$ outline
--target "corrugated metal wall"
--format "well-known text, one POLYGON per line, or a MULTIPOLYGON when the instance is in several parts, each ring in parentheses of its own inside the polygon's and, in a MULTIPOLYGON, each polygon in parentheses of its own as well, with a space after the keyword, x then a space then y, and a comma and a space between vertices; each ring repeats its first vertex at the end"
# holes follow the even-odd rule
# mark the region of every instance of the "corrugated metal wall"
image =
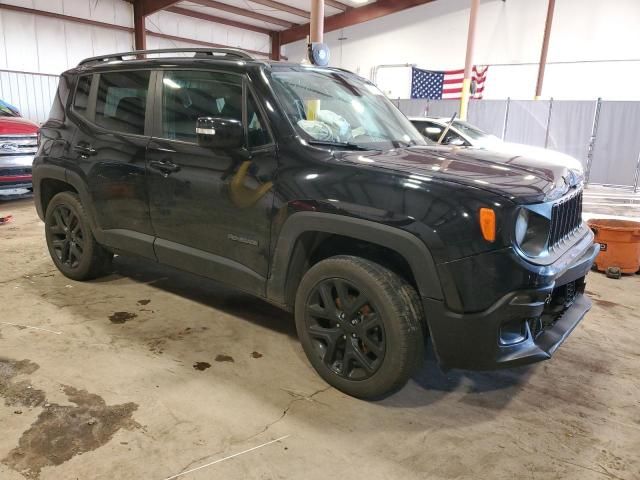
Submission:
POLYGON ((54 75, 38 74, 0 70, 0 99, 18 108, 24 117, 29 119, 37 123, 43 123, 48 117, 49 113, 58 84, 58 76, 54 75))

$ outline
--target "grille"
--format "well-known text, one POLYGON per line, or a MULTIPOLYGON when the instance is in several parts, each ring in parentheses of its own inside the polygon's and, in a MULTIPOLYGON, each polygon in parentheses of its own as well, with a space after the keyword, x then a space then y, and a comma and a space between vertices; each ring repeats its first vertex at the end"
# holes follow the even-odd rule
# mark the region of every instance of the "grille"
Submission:
POLYGON ((17 176, 28 175, 32 174, 32 169, 30 168, 0 168, 0 176, 5 177, 17 176))
POLYGON ((37 150, 37 135, 33 134, 34 135, 16 135, 0 136, 0 156, 10 155, 13 156, 35 154, 37 150))
POLYGON ((557 203, 553 205, 552 209, 550 233, 549 238, 549 246, 553 248, 578 229, 582 223, 582 201, 583 193, 581 189, 580 191, 564 198, 557 203))

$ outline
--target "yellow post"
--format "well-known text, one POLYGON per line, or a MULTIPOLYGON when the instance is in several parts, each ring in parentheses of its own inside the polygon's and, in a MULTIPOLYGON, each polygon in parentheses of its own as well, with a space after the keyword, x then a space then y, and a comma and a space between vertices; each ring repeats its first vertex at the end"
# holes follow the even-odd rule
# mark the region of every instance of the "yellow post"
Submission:
POLYGON ((467 120, 468 103, 470 96, 471 78, 464 78, 462 86, 462 91, 460 107, 459 112, 459 118, 462 120, 467 120))
POLYGON ((473 55, 477 17, 480 0, 471 0, 471 6, 468 31, 467 45, 465 62, 464 77, 462 88, 459 114, 460 120, 466 120, 467 116, 468 104, 470 96, 471 79, 473 62, 473 55))

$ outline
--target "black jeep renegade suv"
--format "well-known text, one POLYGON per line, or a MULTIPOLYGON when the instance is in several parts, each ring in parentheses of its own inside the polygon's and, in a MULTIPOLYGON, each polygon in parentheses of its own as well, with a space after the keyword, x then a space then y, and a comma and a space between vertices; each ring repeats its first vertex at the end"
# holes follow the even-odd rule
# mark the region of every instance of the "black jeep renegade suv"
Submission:
POLYGON ((580 168, 465 148, 429 146, 409 122, 372 83, 344 70, 255 60, 240 51, 196 49, 136 52, 88 59, 62 75, 50 118, 41 129, 41 141, 33 169, 36 208, 45 223, 46 240, 54 263, 64 275, 77 280, 93 279, 107 271, 114 254, 134 254, 226 283, 294 312, 299 338, 311 364, 327 382, 350 395, 366 398, 384 394, 402 386, 423 360, 426 335, 430 335, 439 363, 446 368, 487 369, 525 364, 549 358, 591 307, 584 294, 585 278, 599 249, 581 218, 583 176, 580 168))

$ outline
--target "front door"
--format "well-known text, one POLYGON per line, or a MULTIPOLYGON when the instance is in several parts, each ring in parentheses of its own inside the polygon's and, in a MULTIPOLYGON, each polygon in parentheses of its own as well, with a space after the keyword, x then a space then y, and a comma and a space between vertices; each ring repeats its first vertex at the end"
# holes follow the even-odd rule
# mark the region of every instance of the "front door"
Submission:
POLYGON ((156 236, 155 251, 159 261, 230 284, 255 294, 263 295, 268 266, 271 214, 273 203, 272 183, 277 165, 276 150, 263 115, 258 109, 243 76, 223 72, 192 70, 167 70, 159 73, 156 83, 156 101, 154 131, 147 153, 147 170, 149 174, 150 214, 156 236), (245 147, 240 149, 218 150, 198 145, 195 122, 201 117, 219 117, 241 121, 245 129, 245 147))

